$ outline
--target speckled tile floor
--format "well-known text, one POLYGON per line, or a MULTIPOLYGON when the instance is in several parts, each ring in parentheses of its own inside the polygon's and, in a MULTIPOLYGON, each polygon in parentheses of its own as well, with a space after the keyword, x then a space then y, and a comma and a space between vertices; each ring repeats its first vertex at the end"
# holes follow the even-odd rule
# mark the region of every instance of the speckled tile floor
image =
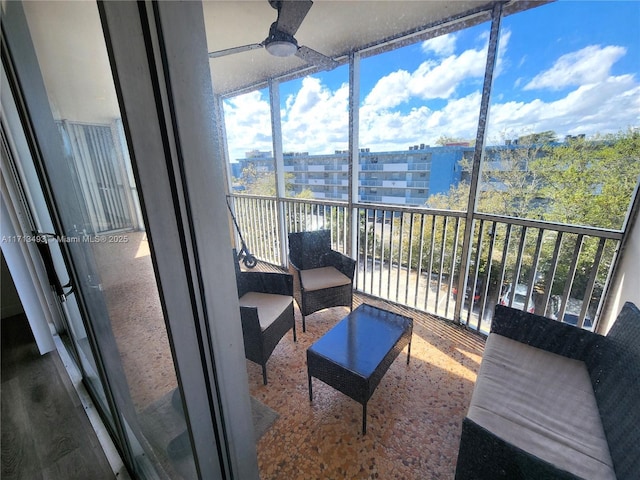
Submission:
MULTIPOLYGON (((406 349, 392 364, 368 403, 367 435, 361 433, 362 405, 314 378, 314 400, 309 403, 306 367, 306 349, 348 313, 348 308, 336 307, 307 316, 307 333, 302 333, 301 314, 296 310, 298 341, 294 343, 290 332, 284 337, 274 351, 267 365, 269 385, 263 386, 260 365, 246 361, 250 393, 277 412, 280 416, 257 444, 261 480, 344 479, 453 479, 462 420, 468 406, 484 346, 483 338, 442 320, 387 304, 371 297, 354 295, 354 308, 365 301, 415 318, 410 363, 406 364, 406 349)), ((101 244, 96 250, 114 333, 136 410, 141 411, 148 405, 172 390, 177 384, 145 235, 141 232, 129 232, 130 243, 122 245, 101 244)))
POLYGON ((247 361, 250 393, 279 413, 279 418, 258 443, 258 460, 262 480, 275 479, 453 479, 462 421, 469 403, 485 342, 476 335, 437 319, 379 302, 372 298, 355 295, 354 308, 363 301, 397 311, 415 318, 410 363, 406 364, 406 349, 392 364, 368 403, 367 433, 363 436, 361 431, 362 405, 317 379, 313 380, 314 400, 309 402, 306 366, 306 349, 349 312, 341 306, 307 316, 307 332, 302 334, 300 313, 296 311, 298 342, 294 343, 291 334, 286 335, 273 353, 267 365, 268 386, 262 384, 261 367, 247 361))
POLYGON ((114 336, 121 357, 123 368, 129 387, 131 398, 138 413, 177 387, 177 380, 149 249, 148 239, 144 232, 127 232, 121 236, 128 241, 119 243, 102 242, 92 244, 114 336))

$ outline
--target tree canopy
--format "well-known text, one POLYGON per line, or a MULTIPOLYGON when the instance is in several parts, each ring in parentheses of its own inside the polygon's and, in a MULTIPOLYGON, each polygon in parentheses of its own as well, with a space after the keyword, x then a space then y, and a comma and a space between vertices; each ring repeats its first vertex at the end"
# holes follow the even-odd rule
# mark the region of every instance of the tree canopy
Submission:
POLYGON ((531 170, 540 180, 540 195, 548 204, 543 213, 543 219, 560 223, 575 224, 614 229, 621 229, 640 173, 640 132, 630 131, 593 140, 573 139, 562 145, 545 149, 545 155, 532 163, 531 170))
MULTIPOLYGON (((482 167, 477 206, 478 211, 499 215, 542 220, 556 223, 612 229, 622 229, 640 174, 640 131, 631 130, 590 139, 573 137, 560 144, 554 141, 556 135, 548 132, 520 137, 518 143, 487 149, 482 167), (533 143, 524 143, 522 139, 529 139, 533 143)), ((584 294, 600 239, 585 237, 572 293, 577 298, 584 294)), ((470 191, 469 183, 462 182, 450 188, 449 193, 430 196, 426 206, 439 209, 466 210, 470 191)), ((575 235, 563 242, 556 274, 561 279, 568 278, 574 243, 578 240, 575 235)), ((602 290, 602 277, 608 270, 615 247, 614 243, 606 242, 601 270, 596 282, 596 290, 602 290)), ((556 237, 551 233, 542 244, 542 262, 549 262, 556 237)), ((534 238, 528 238, 524 256, 532 255, 535 248, 534 238)), ((561 294, 565 281, 557 281, 551 286, 554 294, 561 294)), ((469 161, 461 161, 461 169, 471 170, 469 161)), ((530 268, 532 258, 527 258, 522 268, 530 268)), ((538 270, 544 272, 550 265, 539 264, 538 270)), ((507 257, 507 263, 512 262, 513 257, 507 257)), ((507 273, 513 268, 508 266, 507 273)), ((499 255, 493 261, 499 261, 499 255)))
MULTIPOLYGON (((275 172, 271 171, 258 171, 255 166, 251 163, 242 170, 241 178, 234 180, 239 184, 243 186, 245 194, 254 195, 269 196, 276 197, 276 181, 275 172)), ((291 173, 285 173, 285 190, 287 194, 292 196, 294 175, 291 173)), ((294 197, 308 199, 314 198, 312 190, 304 189, 294 197)))
MULTIPOLYGON (((517 145, 494 148, 482 167, 478 201, 478 211, 514 217, 539 219, 559 223, 617 229, 621 228, 640 174, 640 131, 629 130, 617 134, 588 139, 575 137, 562 144, 552 143, 557 136, 552 132, 544 132, 521 137, 517 145), (533 143, 525 143, 522 139, 527 139, 533 143)), ((465 181, 450 187, 449 193, 431 196, 427 202, 428 207, 458 210, 466 210, 470 186, 465 181)), ((468 162, 462 161, 462 169, 470 169, 468 162)))

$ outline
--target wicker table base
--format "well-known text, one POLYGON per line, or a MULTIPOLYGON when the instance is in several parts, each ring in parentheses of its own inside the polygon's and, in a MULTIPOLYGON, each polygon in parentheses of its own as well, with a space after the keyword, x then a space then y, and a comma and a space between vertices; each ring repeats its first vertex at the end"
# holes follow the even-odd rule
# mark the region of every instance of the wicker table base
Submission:
POLYGON ((390 365, 404 348, 408 345, 407 364, 409 363, 413 320, 409 317, 404 316, 363 303, 311 346, 307 351, 307 363, 310 401, 313 401, 312 384, 313 376, 345 394, 363 405, 362 433, 366 435, 366 421, 367 403, 390 365))

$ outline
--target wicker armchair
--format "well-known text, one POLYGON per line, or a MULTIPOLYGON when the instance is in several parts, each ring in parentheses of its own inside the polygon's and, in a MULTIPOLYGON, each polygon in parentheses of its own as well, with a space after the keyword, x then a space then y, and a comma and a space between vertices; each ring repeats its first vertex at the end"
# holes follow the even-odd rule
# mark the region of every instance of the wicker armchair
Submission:
POLYGON ((355 260, 331 249, 330 230, 321 231, 290 233, 288 237, 289 241, 289 272, 293 275, 294 289, 294 296, 301 311, 303 322, 303 331, 307 331, 305 316, 322 309, 337 306, 347 306, 352 309, 353 287, 353 280, 355 269, 355 260))
POLYGON ((293 302, 293 280, 291 275, 284 273, 254 272, 247 272, 241 271, 238 264, 236 251, 234 250, 236 277, 246 358, 262 366, 263 384, 267 385, 266 363, 278 343, 289 330, 293 328, 293 341, 297 341, 293 302))

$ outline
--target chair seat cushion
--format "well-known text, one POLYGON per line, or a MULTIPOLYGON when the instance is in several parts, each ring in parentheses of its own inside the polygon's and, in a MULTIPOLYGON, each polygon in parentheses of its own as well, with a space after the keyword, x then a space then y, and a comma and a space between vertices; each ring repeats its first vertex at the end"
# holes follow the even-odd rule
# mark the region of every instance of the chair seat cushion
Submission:
POLYGON ((487 340, 481 366, 468 413, 469 418, 507 442, 531 454, 581 478, 616 479, 608 445, 600 417, 588 371, 584 362, 568 358, 521 343, 492 332, 487 340))
POLYGON ((323 290, 323 289, 351 284, 351 280, 345 275, 335 268, 336 267, 325 267, 303 270, 300 273, 301 281, 303 289, 307 291, 323 290))
POLYGON ((293 297, 282 295, 257 292, 248 292, 239 299, 240 306, 257 308, 259 322, 262 331, 266 330, 293 302, 293 297))

